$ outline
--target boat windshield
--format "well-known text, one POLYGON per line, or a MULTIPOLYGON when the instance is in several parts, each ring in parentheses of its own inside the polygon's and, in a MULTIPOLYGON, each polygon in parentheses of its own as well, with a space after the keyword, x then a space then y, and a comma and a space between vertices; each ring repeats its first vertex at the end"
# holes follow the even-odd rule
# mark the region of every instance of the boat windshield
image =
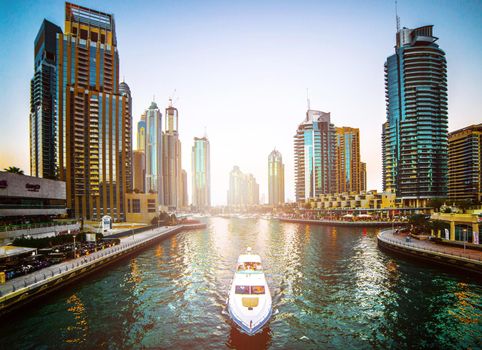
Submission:
POLYGON ((238 285, 236 286, 235 287, 235 294, 253 294, 258 295, 265 294, 265 287, 263 286, 248 286, 238 285))
POLYGON ((237 271, 261 271, 262 269, 261 263, 257 262, 246 262, 238 264, 237 271))

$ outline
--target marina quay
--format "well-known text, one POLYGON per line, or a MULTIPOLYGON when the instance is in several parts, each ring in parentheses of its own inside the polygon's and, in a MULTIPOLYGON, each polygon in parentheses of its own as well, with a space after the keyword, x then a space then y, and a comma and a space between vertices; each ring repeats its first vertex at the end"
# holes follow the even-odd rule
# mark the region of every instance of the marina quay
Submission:
POLYGON ((171 227, 153 228, 137 234, 133 234, 122 237, 120 244, 94 253, 51 266, 30 274, 12 279, 0 285, 0 316, 37 298, 56 290, 73 281, 83 277, 87 274, 104 267, 111 263, 139 250, 145 248, 163 238, 181 231, 197 229, 205 227, 204 223, 181 225, 171 227))

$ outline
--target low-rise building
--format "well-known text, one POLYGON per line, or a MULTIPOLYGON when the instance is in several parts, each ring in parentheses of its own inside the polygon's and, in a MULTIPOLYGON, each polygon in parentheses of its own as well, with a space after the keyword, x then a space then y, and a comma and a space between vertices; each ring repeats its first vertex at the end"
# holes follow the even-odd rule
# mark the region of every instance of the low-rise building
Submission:
POLYGON ((136 193, 132 192, 125 195, 126 204, 127 210, 126 221, 132 223, 145 223, 150 224, 153 218, 157 216, 159 204, 158 199, 157 193, 136 193))
POLYGON ((67 214, 66 201, 66 182, 5 172, 0 172, 0 218, 31 217, 55 217, 67 214))

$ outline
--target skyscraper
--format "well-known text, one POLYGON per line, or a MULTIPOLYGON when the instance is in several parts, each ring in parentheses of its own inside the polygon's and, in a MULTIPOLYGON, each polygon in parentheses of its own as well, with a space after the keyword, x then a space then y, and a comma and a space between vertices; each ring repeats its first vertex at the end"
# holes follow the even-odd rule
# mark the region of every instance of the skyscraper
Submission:
POLYGON ((360 192, 366 192, 367 190, 367 175, 366 164, 365 162, 361 162, 361 169, 360 174, 361 172, 360 188, 360 192))
POLYGON ((195 137, 194 140, 194 144, 192 148, 192 203, 195 208, 199 210, 203 210, 211 206, 210 189, 210 144, 208 138, 205 136, 201 138, 195 137))
POLYGON ((138 191, 142 193, 146 192, 145 184, 146 176, 146 167, 145 163, 146 161, 145 152, 142 150, 134 150, 133 153, 133 190, 138 191))
POLYGON ((335 167, 335 131, 334 126, 330 121, 330 113, 308 109, 305 120, 300 124, 294 137, 295 180, 296 201, 303 201, 321 194, 325 194, 334 193, 336 188, 335 167))
POLYGON ((353 192, 360 192, 362 187, 361 184, 361 173, 359 128, 343 127, 336 127, 336 139, 335 143, 336 155, 336 193, 353 192))
POLYGON ((124 220, 125 209, 124 194, 128 189, 128 170, 131 166, 129 156, 132 147, 130 126, 131 122, 130 99, 125 87, 122 91, 119 86, 119 62, 114 19, 113 15, 69 3, 65 5, 65 34, 57 33, 57 84, 56 89, 57 111, 57 164, 59 179, 66 181, 67 193, 67 204, 74 216, 97 219, 107 214, 119 221, 124 220))
POLYGON ((124 81, 119 84, 119 91, 120 95, 124 95, 127 97, 128 101, 125 112, 128 115, 124 119, 124 123, 123 127, 126 131, 124 135, 125 139, 125 146, 126 144, 125 153, 124 164, 120 165, 126 168, 126 192, 129 192, 133 190, 133 164, 132 157, 133 159, 132 140, 132 98, 131 91, 127 83, 124 81))
POLYGON ((259 203, 259 185, 256 180, 252 174, 244 174, 238 166, 234 166, 232 171, 230 173, 230 180, 228 194, 228 206, 241 208, 249 206, 258 205, 259 203))
POLYGON ((182 194, 181 198, 182 198, 180 207, 183 208, 183 209, 188 207, 189 206, 188 199, 188 179, 186 170, 182 169, 182 194))
POLYGON ((145 155, 146 179, 145 183, 146 189, 146 193, 158 193, 158 203, 163 204, 162 163, 162 116, 156 103, 152 102, 146 113, 146 138, 145 155))
POLYGON ((163 136, 163 185, 164 197, 163 204, 171 210, 175 210, 181 207, 182 197, 182 175, 181 152, 181 143, 179 139, 178 124, 178 110, 172 106, 172 101, 170 100, 169 105, 165 111, 165 130, 163 136))
POLYGON ((230 176, 228 193, 227 196, 227 202, 228 206, 233 207, 241 207, 245 206, 247 202, 246 183, 246 179, 244 174, 243 174, 238 166, 234 166, 232 170, 229 175, 230 176))
POLYGON ((284 166, 281 153, 277 150, 273 150, 268 157, 268 184, 269 200, 269 204, 274 206, 283 204, 285 200, 284 191, 284 166))
POLYGON ((450 133, 448 138, 449 146, 448 154, 449 156, 448 165, 449 163, 448 171, 449 185, 448 192, 450 200, 466 200, 474 202, 482 201, 482 124, 472 125, 467 127, 450 133))
POLYGON ((247 192, 246 199, 246 205, 248 206, 259 205, 259 185, 256 181, 255 177, 251 174, 247 174, 246 176, 245 174, 245 178, 246 194, 247 192))
POLYGON ((138 123, 137 126, 137 150, 141 151, 145 151, 146 141, 146 119, 147 111, 143 111, 145 112, 141 115, 141 118, 138 123))
POLYGON ((53 179, 57 178, 56 165, 56 121, 55 117, 56 113, 56 102, 55 97, 57 72, 56 59, 56 52, 57 46, 56 37, 57 33, 62 33, 61 28, 46 20, 44 20, 34 42, 34 75, 31 81, 30 110, 30 172, 32 176, 53 179))
POLYGON ((396 39, 395 54, 388 57, 385 66, 385 89, 387 105, 387 120, 384 124, 382 133, 383 177, 384 190, 396 191, 397 196, 408 199, 443 197, 447 196, 447 125, 448 121, 447 110, 447 72, 445 54, 435 42, 439 39, 433 35, 431 25, 413 29, 403 28, 397 32, 396 39))
POLYGON ((145 152, 146 146, 146 124, 147 110, 143 112, 139 121, 137 124, 137 149, 133 153, 133 189, 134 189, 142 193, 146 192, 146 156, 145 152))

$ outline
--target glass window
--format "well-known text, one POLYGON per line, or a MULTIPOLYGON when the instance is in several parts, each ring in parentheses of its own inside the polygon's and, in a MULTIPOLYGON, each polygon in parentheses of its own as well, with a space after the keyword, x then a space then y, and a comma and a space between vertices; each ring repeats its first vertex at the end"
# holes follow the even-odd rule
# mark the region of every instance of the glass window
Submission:
POLYGON ((250 287, 248 286, 241 286, 237 285, 236 287, 235 285, 235 294, 250 294, 250 287))

